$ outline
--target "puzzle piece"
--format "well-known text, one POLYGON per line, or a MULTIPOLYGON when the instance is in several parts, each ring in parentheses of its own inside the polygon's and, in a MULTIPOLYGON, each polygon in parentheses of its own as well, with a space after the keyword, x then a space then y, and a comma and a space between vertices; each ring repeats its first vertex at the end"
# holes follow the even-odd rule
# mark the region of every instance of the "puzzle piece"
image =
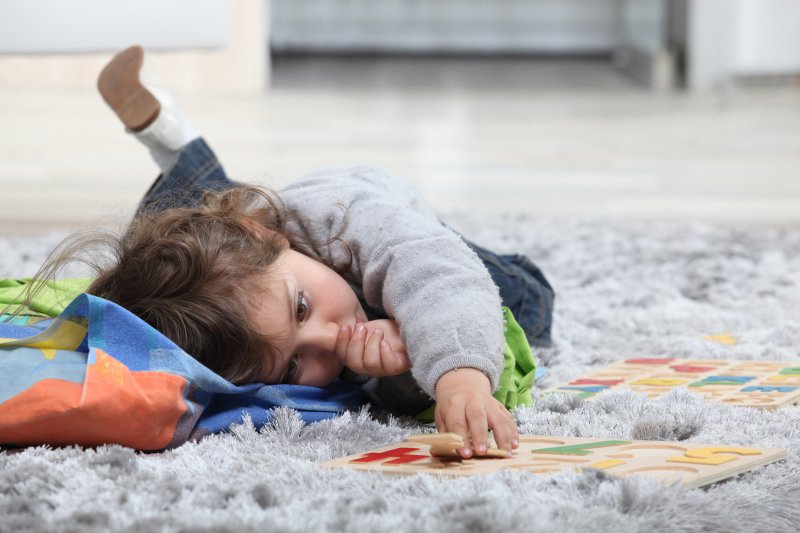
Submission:
POLYGON ((514 450, 511 457, 458 459, 451 453, 463 444, 459 436, 452 434, 413 435, 408 441, 322 463, 325 468, 348 468, 392 474, 415 474, 478 475, 504 470, 517 470, 535 474, 554 474, 562 471, 589 468, 600 469, 617 476, 640 475, 652 476, 670 482, 678 480, 689 488, 703 486, 785 458, 787 452, 782 449, 761 449, 678 442, 598 439, 594 438, 521 435, 519 448, 514 450), (437 455, 443 450, 451 454, 447 456, 437 455))
POLYGON ((685 388, 695 393, 703 394, 707 400, 736 405, 772 409, 800 402, 800 366, 797 361, 702 360, 648 357, 623 360, 542 392, 541 394, 562 393, 574 394, 587 399, 593 399, 600 393, 609 390, 628 389, 643 393, 652 399, 662 396, 674 388, 685 388))
POLYGON ((726 333, 721 334, 709 335, 704 337, 704 339, 721 344, 731 346, 736 345, 738 341, 732 334, 726 333))
POLYGON ((394 449, 382 452, 368 453, 357 459, 353 459, 352 462, 357 463, 370 463, 378 461, 383 462, 388 459, 384 464, 402 464, 427 459, 428 455, 415 454, 411 453, 419 450, 416 448, 394 448, 394 449))
MULTIPOLYGON (((426 444, 430 446, 429 450, 430 456, 461 458, 457 451, 465 446, 463 439, 460 435, 448 432, 448 433, 419 434, 409 436, 408 441, 414 443, 426 444)), ((496 447, 490 437, 490 445, 484 455, 474 455, 475 458, 507 458, 508 455, 506 451, 496 447)))
POLYGON ((588 449, 611 446, 616 446, 622 444, 630 444, 630 441, 609 440, 607 441, 602 441, 555 447, 549 448, 542 448, 531 451, 533 453, 547 453, 558 454, 581 455, 588 455, 593 453, 588 449))

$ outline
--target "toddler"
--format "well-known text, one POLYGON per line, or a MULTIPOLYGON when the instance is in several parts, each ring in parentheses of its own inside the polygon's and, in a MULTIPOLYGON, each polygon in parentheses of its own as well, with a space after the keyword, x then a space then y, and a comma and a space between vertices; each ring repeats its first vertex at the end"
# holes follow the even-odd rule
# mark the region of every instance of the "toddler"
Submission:
POLYGON ((131 133, 147 147, 162 171, 141 202, 133 223, 115 245, 113 262, 103 268, 87 292, 113 301, 141 317, 211 369, 234 383, 284 383, 324 387, 338 378, 359 382, 375 404, 401 413, 416 414, 435 402, 436 429, 455 432, 464 438, 463 458, 485 453, 487 429, 492 429, 498 446, 509 451, 517 446, 517 429, 510 412, 492 396, 503 367, 504 326, 501 305, 509 307, 533 345, 549 344, 554 292, 542 274, 525 256, 500 256, 467 241, 439 221, 432 209, 410 185, 370 166, 330 169, 313 174, 275 193, 231 181, 206 143, 199 137, 154 76, 140 47, 132 47, 114 56, 97 81, 102 96, 131 133))

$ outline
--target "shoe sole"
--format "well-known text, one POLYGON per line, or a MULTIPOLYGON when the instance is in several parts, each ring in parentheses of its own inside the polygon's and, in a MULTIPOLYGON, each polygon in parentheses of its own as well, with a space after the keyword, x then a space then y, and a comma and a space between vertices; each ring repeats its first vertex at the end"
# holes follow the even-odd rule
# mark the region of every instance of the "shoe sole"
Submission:
POLYGON ((97 87, 102 97, 128 129, 135 132, 140 131, 149 125, 157 118, 160 111, 160 104, 153 94, 141 83, 140 74, 144 60, 144 50, 139 46, 132 46, 114 56, 110 62, 103 68, 98 78, 97 87))

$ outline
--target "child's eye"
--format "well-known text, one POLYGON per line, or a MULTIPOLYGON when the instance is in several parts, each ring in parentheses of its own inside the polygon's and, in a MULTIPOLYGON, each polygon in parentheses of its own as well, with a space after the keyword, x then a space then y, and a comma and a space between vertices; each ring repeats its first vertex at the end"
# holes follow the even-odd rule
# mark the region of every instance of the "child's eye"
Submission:
POLYGON ((289 362, 285 374, 284 383, 290 384, 294 382, 298 369, 297 356, 293 356, 289 362))
POLYGON ((296 311, 296 317, 298 321, 303 321, 306 317, 309 311, 309 303, 307 295, 304 291, 300 290, 297 294, 296 311))

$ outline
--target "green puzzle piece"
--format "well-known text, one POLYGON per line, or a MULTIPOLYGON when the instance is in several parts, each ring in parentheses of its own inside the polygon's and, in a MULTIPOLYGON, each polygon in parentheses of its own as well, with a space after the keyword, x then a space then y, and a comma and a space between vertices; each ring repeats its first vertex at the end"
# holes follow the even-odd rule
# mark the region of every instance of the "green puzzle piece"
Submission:
POLYGON ((532 450, 532 453, 545 453, 558 454, 581 455, 587 455, 591 453, 588 449, 621 445, 631 443, 631 441, 615 440, 609 440, 605 441, 602 441, 580 444, 546 448, 532 450))
POLYGON ((690 387, 713 386, 719 385, 734 386, 742 385, 756 378, 754 376, 708 376, 701 381, 695 382, 688 385, 690 387))

